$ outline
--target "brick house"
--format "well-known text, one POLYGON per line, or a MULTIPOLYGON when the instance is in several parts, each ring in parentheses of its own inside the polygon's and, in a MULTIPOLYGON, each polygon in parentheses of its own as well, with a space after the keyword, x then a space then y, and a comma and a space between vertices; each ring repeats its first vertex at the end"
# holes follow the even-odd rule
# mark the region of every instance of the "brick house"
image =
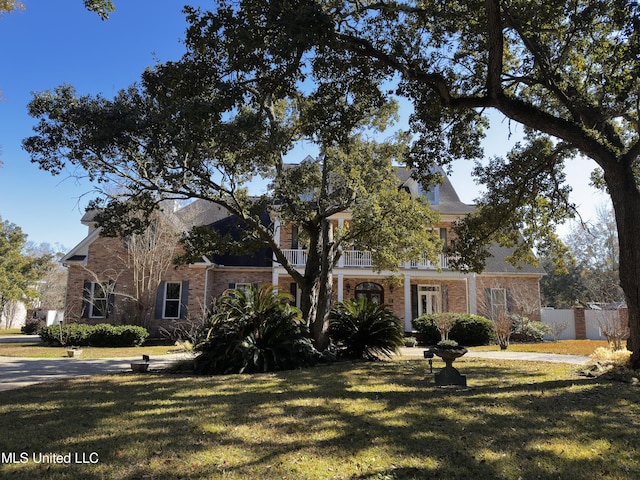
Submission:
MULTIPOLYGON (((363 297, 387 304, 402 321, 407 332, 412 331, 411 320, 424 313, 447 312, 480 314, 490 318, 502 312, 524 313, 539 320, 540 304, 539 280, 544 273, 542 269, 527 265, 516 268, 504 261, 509 250, 495 247, 483 273, 479 274, 459 272, 449 267, 446 253, 442 253, 437 266, 426 261, 408 262, 397 272, 374 272, 368 251, 345 250, 334 272, 334 301, 363 297)), ((292 293, 299 305, 299 291, 293 280, 267 248, 250 255, 202 257, 198 263, 167 269, 155 288, 152 325, 169 327, 180 319, 201 317, 206 307, 227 289, 269 283, 277 286, 280 290, 292 293)), ((102 237, 90 214, 86 214, 81 221, 90 229, 88 235, 61 260, 69 269, 65 317, 69 321, 83 322, 126 321, 127 298, 133 283, 131 269, 127 266, 127 244, 121 239, 102 237)), ((196 225, 205 225, 232 232, 234 220, 219 206, 199 200, 168 214, 175 229, 185 231, 196 225)), ((446 245, 450 239, 452 222, 472 211, 474 206, 462 203, 449 180, 445 177, 443 183, 427 194, 433 208, 440 212, 439 235, 446 245)), ((276 240, 291 263, 301 269, 305 266, 305 249, 299 242, 296 225, 281 225, 278 218, 271 218, 265 213, 265 224, 273 225, 276 240)), ((423 195, 422 187, 403 169, 398 169, 399 187, 414 195, 423 195)), ((337 228, 349 220, 349 213, 343 212, 331 218, 337 228)))

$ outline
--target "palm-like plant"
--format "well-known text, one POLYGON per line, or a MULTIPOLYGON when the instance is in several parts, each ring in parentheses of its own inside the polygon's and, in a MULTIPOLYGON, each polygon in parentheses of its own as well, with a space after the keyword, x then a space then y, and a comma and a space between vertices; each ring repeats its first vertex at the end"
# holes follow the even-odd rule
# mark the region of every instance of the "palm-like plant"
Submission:
POLYGON ((277 293, 272 285, 264 285, 256 289, 251 287, 246 290, 229 290, 218 301, 207 328, 206 339, 195 349, 200 352, 195 360, 195 372, 202 374, 253 373, 292 369, 313 364, 318 359, 318 352, 314 349, 299 310, 289 304, 292 298, 289 294, 277 293))
POLYGON ((378 359, 380 355, 389 357, 403 345, 404 335, 400 320, 386 306, 367 301, 364 297, 359 300, 348 300, 338 304, 331 310, 329 334, 338 348, 338 355, 350 358, 363 358, 369 360, 378 359))

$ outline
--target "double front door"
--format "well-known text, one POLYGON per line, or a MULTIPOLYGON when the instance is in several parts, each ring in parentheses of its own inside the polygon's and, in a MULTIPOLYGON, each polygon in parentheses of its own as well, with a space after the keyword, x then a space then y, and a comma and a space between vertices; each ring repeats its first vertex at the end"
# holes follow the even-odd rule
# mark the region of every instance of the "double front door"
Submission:
POLYGON ((441 294, 439 286, 429 285, 420 285, 418 288, 418 315, 421 316, 425 314, 441 313, 441 294))

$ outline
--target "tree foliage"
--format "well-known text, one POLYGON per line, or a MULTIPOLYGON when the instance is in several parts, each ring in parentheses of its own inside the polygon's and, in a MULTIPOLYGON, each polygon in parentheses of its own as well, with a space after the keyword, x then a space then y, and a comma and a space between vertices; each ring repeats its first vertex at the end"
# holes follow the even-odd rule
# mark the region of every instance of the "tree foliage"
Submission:
MULTIPOLYGON (((115 11, 115 7, 112 1, 108 0, 84 0, 84 5, 87 10, 97 13, 102 20, 107 20, 110 14, 115 11)), ((0 0, 0 17, 5 13, 9 13, 18 10, 24 10, 25 8, 23 3, 16 0, 0 0)))
MULTIPOLYGON (((97 96, 80 96, 68 85, 35 95, 28 112, 39 120, 35 135, 23 141, 25 148, 42 168, 59 175, 67 162, 83 170, 97 186, 98 199, 90 206, 100 211, 96 218, 106 235, 124 235, 143 231, 161 202, 168 199, 203 199, 223 207, 247 227, 247 238, 272 249, 277 259, 302 289, 302 310, 320 349, 326 345, 333 270, 344 248, 355 246, 373 251, 376 269, 397 269, 401 262, 426 255, 434 260, 441 242, 426 229, 438 219, 425 202, 399 192, 394 166, 408 153, 406 133, 382 133, 396 117, 397 104, 376 88, 381 75, 360 76, 356 69, 337 79, 329 59, 302 71, 296 54, 317 27, 313 10, 301 25, 268 32, 244 28, 247 21, 257 28, 258 12, 244 15, 232 7, 221 3, 217 19, 188 8, 187 52, 181 60, 159 65, 145 72, 140 83, 118 93, 113 99, 97 96), (306 270, 300 273, 279 248, 274 224, 263 221, 265 209, 282 222, 298 225, 310 244, 306 270), (303 141, 318 146, 319 157, 289 169, 285 155, 303 141), (249 196, 247 185, 258 178, 269 181, 268 192, 258 199, 249 196), (351 212, 353 219, 337 230, 329 219, 340 212, 351 212), (288 48, 279 54, 273 44, 288 48), (125 193, 115 196, 108 193, 115 190, 125 193), (375 138, 381 135, 388 135, 383 142, 375 138)), ((226 240, 199 228, 185 238, 185 260, 230 247, 226 240)))
MULTIPOLYGON (((243 78, 245 61, 256 67, 250 69, 261 85, 271 85, 271 92, 291 92, 299 81, 323 79, 347 92, 361 91, 383 98, 391 92, 408 98, 415 108, 409 123, 416 136, 406 157, 409 164, 429 173, 434 163, 445 165, 455 158, 477 158, 481 153, 478 146, 486 124, 485 109, 496 109, 511 120, 525 125, 530 134, 527 147, 517 147, 513 178, 526 178, 532 162, 548 160, 545 172, 552 172, 558 179, 536 192, 535 202, 521 190, 521 203, 507 202, 508 209, 526 208, 525 224, 515 225, 526 234, 547 235, 546 219, 540 216, 567 210, 566 196, 555 188, 566 157, 578 153, 592 159, 602 171, 600 178, 611 195, 619 234, 621 283, 629 305, 631 335, 628 345, 633 351, 633 364, 640 367, 640 194, 637 181, 637 165, 640 152, 638 68, 640 45, 640 6, 629 0, 550 0, 542 5, 525 0, 419 1, 375 2, 315 0, 299 0, 292 2, 263 2, 247 0, 239 4, 220 2, 213 12, 188 11, 192 27, 189 41, 199 52, 217 44, 223 38, 234 48, 236 61, 230 63, 229 73, 243 78), (547 136, 547 153, 531 142, 547 136), (542 229, 531 222, 543 218, 542 229)), ((509 236, 498 227, 496 238, 503 241, 509 236)), ((515 218, 505 212, 506 225, 515 218)), ((540 247, 547 242, 539 236, 540 247)))
POLYGON ((564 240, 572 260, 566 272, 558 273, 549 262, 545 261, 545 270, 547 274, 541 281, 541 290, 547 304, 560 308, 566 308, 576 303, 585 305, 589 302, 611 303, 624 301, 624 295, 619 282, 619 244, 614 215, 609 206, 600 206, 597 211, 595 219, 588 222, 575 222, 571 230, 564 240))
POLYGON ((23 250, 26 244, 27 237, 18 226, 8 221, 0 220, 0 314, 9 301, 29 301, 37 297, 36 281, 44 275, 51 260, 50 256, 33 257, 25 254, 23 250))
POLYGON ((10 13, 16 10, 24 10, 24 5, 20 2, 16 0, 0 0, 0 17, 5 13, 10 13))

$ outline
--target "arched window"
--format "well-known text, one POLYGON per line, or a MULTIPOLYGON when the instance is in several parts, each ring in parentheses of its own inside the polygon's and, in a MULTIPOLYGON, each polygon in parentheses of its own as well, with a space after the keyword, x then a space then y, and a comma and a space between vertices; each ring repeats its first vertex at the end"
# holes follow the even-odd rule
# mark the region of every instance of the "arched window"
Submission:
POLYGON ((384 303, 384 290, 382 286, 376 283, 370 282, 365 282, 357 285, 355 289, 355 299, 365 298, 369 301, 380 304, 384 303))

